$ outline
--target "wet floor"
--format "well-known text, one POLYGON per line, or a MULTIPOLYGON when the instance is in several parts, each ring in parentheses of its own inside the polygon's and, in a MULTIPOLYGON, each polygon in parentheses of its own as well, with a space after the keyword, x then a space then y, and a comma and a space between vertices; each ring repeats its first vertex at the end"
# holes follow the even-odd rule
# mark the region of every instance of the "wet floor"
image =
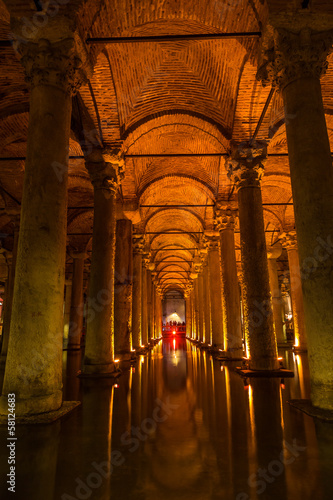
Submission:
MULTIPOLYGON (((260 379, 244 380, 233 370, 239 363, 223 365, 185 340, 174 340, 157 345, 147 357, 142 357, 114 383, 109 379, 93 380, 76 378, 80 366, 80 353, 64 353, 64 367, 68 369, 64 384, 66 400, 81 400, 83 404, 60 421, 50 425, 20 426, 17 431, 17 493, 8 493, 5 482, 7 451, 5 445, 1 447, 1 499, 31 500, 111 500, 170 500, 222 499, 249 500, 331 500, 333 496, 333 426, 313 419, 288 405, 288 399, 309 397, 309 373, 306 355, 295 355, 288 351, 284 354, 286 366, 296 372, 293 379, 260 379)), ((1 443, 5 443, 6 429, 0 427, 1 443)))

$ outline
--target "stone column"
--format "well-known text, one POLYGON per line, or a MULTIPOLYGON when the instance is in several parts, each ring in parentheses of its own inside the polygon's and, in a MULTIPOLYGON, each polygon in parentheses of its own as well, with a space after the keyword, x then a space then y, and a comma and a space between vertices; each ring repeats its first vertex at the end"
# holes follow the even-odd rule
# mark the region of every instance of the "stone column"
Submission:
POLYGON ((218 239, 215 237, 208 237, 209 247, 208 259, 209 273, 209 282, 211 309, 212 340, 212 345, 217 349, 223 349, 224 344, 223 339, 223 318, 222 301, 221 278, 221 270, 218 239))
POLYGON ((238 194, 238 199, 242 265, 244 281, 245 315, 245 332, 250 358, 249 363, 250 369, 263 370, 273 370, 279 368, 276 339, 274 331, 268 269, 264 223, 260 183, 264 168, 263 163, 266 157, 266 145, 257 143, 255 147, 249 144, 241 147, 233 147, 232 156, 225 162, 228 170, 228 175, 235 183, 238 194))
POLYGON ((10 216, 13 227, 13 245, 12 252, 5 252, 5 255, 8 267, 8 276, 6 284, 5 297, 4 310, 1 351, 0 362, 0 368, 4 368, 6 361, 9 339, 12 311, 13 298, 15 278, 16 265, 19 235, 20 209, 7 209, 6 214, 10 216))
POLYGON ((237 271, 237 267, 235 251, 235 240, 234 236, 235 222, 237 211, 217 201, 215 209, 215 225, 220 234, 222 275, 222 296, 223 318, 224 342, 224 347, 227 357, 234 358, 239 358, 243 357, 241 319, 240 296, 238 284, 237 271))
POLYGON ((153 334, 153 338, 156 339, 157 338, 156 321, 156 289, 155 285, 156 281, 156 275, 157 275, 156 271, 152 271, 151 273, 152 283, 152 322, 153 334))
POLYGON ((67 349, 70 318, 71 303, 72 285, 72 279, 66 279, 65 282, 65 290, 64 311, 63 325, 64 329, 64 341, 63 345, 65 349, 66 347, 67 349))
POLYGON ((204 344, 211 344, 211 304, 210 281, 210 276, 208 258, 208 253, 207 257, 203 267, 203 272, 204 294, 204 313, 205 331, 204 344))
POLYGON ((194 294, 195 314, 195 323, 196 331, 195 340, 199 340, 200 338, 200 333, 199 335, 200 330, 199 311, 199 285, 198 274, 194 282, 194 294))
POLYGON ((84 376, 97 375, 112 375, 116 369, 114 361, 114 284, 116 209, 115 202, 116 194, 122 173, 123 163, 118 150, 114 151, 94 152, 85 164, 90 174, 94 188, 94 214, 91 267, 89 286, 87 325, 83 372, 84 376))
POLYGON ((86 253, 82 252, 72 252, 71 256, 73 259, 73 273, 72 282, 71 299, 70 316, 68 334, 68 349, 73 350, 80 349, 81 345, 81 339, 83 324, 83 285, 84 261, 87 257, 86 253))
POLYGON ((286 335, 285 328, 283 322, 284 315, 283 312, 283 300, 279 284, 278 275, 277 258, 280 257, 282 249, 281 246, 276 247, 271 247, 268 251, 268 263, 269 279, 272 298, 273 318, 277 343, 285 345, 286 343, 286 335))
POLYGON ((301 282, 301 276, 298 252, 296 231, 291 231, 287 233, 282 233, 280 239, 283 245, 287 249, 290 277, 290 288, 293 316, 295 347, 302 351, 307 351, 306 328, 305 330, 304 311, 303 296, 301 282))
POLYGON ((205 310, 204 312, 205 304, 205 293, 204 282, 203 269, 200 273, 199 271, 197 282, 198 280, 198 299, 199 303, 198 304, 199 326, 199 331, 198 340, 203 343, 205 340, 205 310))
POLYGON ((142 255, 144 247, 144 237, 140 234, 134 234, 133 237, 133 294, 132 317, 132 339, 133 349, 140 349, 142 344, 142 255))
POLYGON ((67 194, 68 156, 72 95, 84 74, 81 70, 82 62, 76 50, 74 38, 69 38, 68 30, 64 35, 60 28, 56 32, 57 41, 52 43, 44 38, 42 29, 38 29, 39 41, 22 44, 19 48, 30 88, 30 104, 28 138, 18 251, 10 333, 3 390, 0 407, 0 413, 7 413, 7 393, 16 393, 16 415, 35 414, 59 409, 62 403, 62 351, 63 303, 67 214, 67 194))
POLYGON ((193 334, 192 315, 192 293, 193 287, 192 285, 188 285, 185 291, 184 297, 185 299, 185 311, 186 335, 188 338, 192 338, 193 334))
POLYGON ((148 291, 147 278, 148 280, 147 274, 149 262, 149 255, 146 253, 144 253, 142 261, 142 346, 143 344, 146 348, 148 344, 148 291))
POLYGON ((321 408, 333 409, 333 359, 332 354, 333 320, 333 282, 332 278, 333 258, 333 176, 332 161, 321 92, 320 78, 328 68, 327 57, 332 50, 333 35, 331 14, 303 12, 301 16, 286 16, 273 18, 263 41, 263 63, 258 72, 258 77, 265 83, 273 84, 281 91, 284 103, 289 158, 299 255, 302 266, 301 274, 310 368, 312 403, 321 408))
POLYGON ((156 328, 157 338, 161 337, 162 333, 162 292, 158 284, 156 287, 156 328))
POLYGON ((115 269, 115 295, 114 318, 115 344, 115 353, 116 357, 124 361, 131 359, 132 337, 132 299, 133 277, 133 263, 132 240, 132 224, 131 220, 125 219, 118 219, 116 225, 116 246, 115 269))
POLYGON ((148 342, 149 342, 154 339, 153 310, 153 300, 154 296, 153 291, 152 274, 151 274, 154 268, 155 267, 153 263, 149 262, 148 268, 147 271, 147 286, 148 308, 148 342))

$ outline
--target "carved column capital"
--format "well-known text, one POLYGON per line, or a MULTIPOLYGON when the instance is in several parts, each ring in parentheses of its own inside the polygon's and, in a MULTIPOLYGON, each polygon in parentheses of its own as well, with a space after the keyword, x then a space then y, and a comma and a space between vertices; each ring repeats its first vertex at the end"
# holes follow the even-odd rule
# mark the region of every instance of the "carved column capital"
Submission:
POLYGON ((110 196, 114 196, 117 191, 124 174, 124 159, 120 149, 96 149, 90 153, 86 160, 86 167, 90 175, 92 183, 95 189, 102 189, 110 196))
POLYGON ((212 231, 211 233, 207 234, 205 234, 206 241, 207 243, 208 251, 215 250, 219 248, 219 240, 220 242, 219 234, 217 231, 215 235, 212 231))
POLYGON ((150 252, 143 252, 143 267, 148 270, 149 270, 150 260, 151 256, 150 252))
POLYGON ((20 224, 20 218, 21 212, 20 207, 6 207, 5 212, 8 217, 10 217, 12 223, 14 228, 14 232, 19 230, 20 224))
POLYGON ((262 40, 262 53, 261 62, 257 74, 257 79, 262 81, 263 85, 271 85, 281 90, 291 82, 300 78, 314 77, 319 79, 326 71, 328 66, 327 57, 332 50, 333 36, 333 30, 323 31, 318 31, 311 28, 312 20, 309 18, 308 22, 303 22, 301 26, 290 27, 290 29, 286 29, 280 26, 268 26, 262 40))
POLYGON ((265 142, 255 142, 254 144, 246 143, 232 146, 229 157, 227 157, 225 165, 228 177, 235 183, 237 190, 244 187, 259 187, 264 173, 264 164, 267 157, 267 146, 265 142))
POLYGON ((292 230, 294 231, 285 232, 280 235, 279 238, 283 247, 287 249, 287 251, 292 250, 296 250, 298 249, 297 236, 296 231, 292 230))
POLYGON ((31 87, 35 87, 39 85, 47 85, 56 87, 71 95, 75 94, 81 85, 86 79, 86 73, 83 67, 82 60, 77 50, 74 38, 69 38, 53 43, 46 39, 41 38, 38 41, 19 44, 17 50, 21 57, 21 62, 25 69, 26 75, 26 81, 31 87))
POLYGON ((214 224, 217 230, 220 232, 227 229, 235 230, 236 220, 238 216, 238 210, 219 202, 215 203, 214 213, 215 215, 214 224))
POLYGON ((84 251, 77 250, 71 249, 70 248, 68 252, 70 256, 73 260, 76 259, 82 259, 84 260, 88 258, 88 254, 84 251))
POLYGON ((144 253, 145 241, 144 235, 140 234, 134 234, 133 237, 133 253, 138 254, 142 254, 144 253))

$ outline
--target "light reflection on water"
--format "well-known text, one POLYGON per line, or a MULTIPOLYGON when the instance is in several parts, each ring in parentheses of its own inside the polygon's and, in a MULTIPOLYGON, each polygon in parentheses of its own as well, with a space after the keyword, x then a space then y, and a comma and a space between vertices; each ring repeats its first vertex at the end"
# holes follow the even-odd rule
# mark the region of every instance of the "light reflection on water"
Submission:
MULTIPOLYGON (((285 364, 296 372, 293 379, 260 379, 244 380, 233 371, 239 362, 222 365, 184 339, 172 339, 157 345, 149 356, 137 361, 133 367, 122 374, 115 387, 110 379, 78 379, 76 375, 80 364, 80 353, 71 353, 63 362, 69 376, 64 379, 66 399, 82 399, 82 405, 60 422, 48 426, 20 427, 18 458, 20 469, 18 479, 20 492, 14 498, 21 500, 70 500, 84 498, 102 500, 117 499, 160 500, 168 499, 303 500, 327 500, 333 498, 331 473, 333 456, 332 425, 316 421, 288 405, 289 398, 309 398, 309 373, 306 355, 285 354, 285 364), (105 466, 111 460, 114 464, 111 476, 105 473, 105 466), (40 488, 35 489, 40 476, 44 477, 40 488), (30 460, 32 448, 34 459, 30 460)), ((6 469, 5 458, 2 452, 1 459, 2 471, 6 469)), ((1 498, 9 498, 3 488, 1 498)), ((2 439, 5 431, 2 427, 0 434, 2 439)))

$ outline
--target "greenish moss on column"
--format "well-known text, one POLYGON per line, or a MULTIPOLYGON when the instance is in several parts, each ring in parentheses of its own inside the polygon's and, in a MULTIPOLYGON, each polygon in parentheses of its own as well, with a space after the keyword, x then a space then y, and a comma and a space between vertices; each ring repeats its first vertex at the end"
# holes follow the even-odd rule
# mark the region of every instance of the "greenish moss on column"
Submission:
POLYGON ((324 409, 333 409, 333 362, 332 349, 333 327, 333 281, 332 277, 333 261, 333 169, 321 90, 320 77, 325 73, 328 66, 327 57, 332 50, 333 38, 333 16, 329 14, 304 12, 302 16, 291 18, 277 16, 271 19, 262 40, 263 55, 257 77, 265 84, 274 85, 282 94, 284 105, 289 159, 300 265, 310 369, 311 389, 311 398, 314 405, 324 409))
POLYGON ((247 342, 250 368, 258 370, 273 370, 279 368, 276 339, 274 330, 267 257, 262 201, 260 184, 264 169, 263 163, 266 157, 266 144, 256 142, 255 146, 251 144, 233 145, 231 156, 226 161, 228 175, 235 184, 237 190, 239 215, 242 269, 244 283, 245 313, 245 331, 247 342))
POLYGON ((144 237, 140 234, 133 234, 133 292, 132 315, 132 340, 133 348, 136 349, 140 348, 142 343, 142 258, 144 247, 144 237))
POLYGON ((59 409, 62 403, 62 369, 63 305, 64 292, 67 214, 68 153, 70 129, 72 95, 77 89, 83 77, 82 62, 78 54, 74 38, 65 38, 59 29, 57 35, 58 41, 54 43, 42 38, 37 41, 20 45, 21 61, 26 70, 27 80, 31 87, 28 136, 23 195, 21 207, 21 220, 16 269, 11 323, 3 391, 0 404, 0 413, 7 413, 7 393, 16 393, 16 415, 31 415, 59 409))
POLYGON ((233 358, 240 358, 243 354, 242 340, 241 317, 240 297, 237 274, 237 267, 235 249, 235 242, 234 233, 237 210, 221 202, 217 202, 215 208, 215 225, 220 234, 221 255, 222 277, 222 297, 223 319, 224 343, 224 348, 228 357, 233 358))
POLYGON ((115 295, 114 318, 115 344, 115 355, 122 360, 128 360, 131 358, 132 338, 132 300, 133 278, 133 263, 132 240, 132 222, 127 219, 118 219, 116 225, 116 246, 115 269, 115 295))
POLYGON ((114 362, 114 279, 116 213, 115 200, 116 194, 123 172, 124 161, 121 156, 119 150, 109 151, 103 151, 95 151, 89 158, 86 165, 91 177, 94 188, 94 215, 91 265, 87 311, 87 326, 85 352, 83 367, 83 372, 86 376, 91 375, 98 375, 113 374, 117 368, 114 362))

